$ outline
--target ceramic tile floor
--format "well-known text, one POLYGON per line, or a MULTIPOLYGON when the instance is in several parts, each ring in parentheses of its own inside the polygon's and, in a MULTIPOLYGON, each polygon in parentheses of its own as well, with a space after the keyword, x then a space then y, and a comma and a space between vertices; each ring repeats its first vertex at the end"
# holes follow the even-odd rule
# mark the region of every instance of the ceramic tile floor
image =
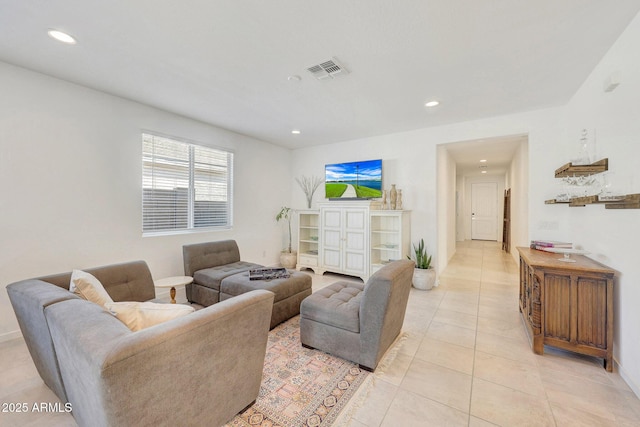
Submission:
MULTIPOLYGON (((544 357, 532 354, 518 311, 518 267, 511 257, 500 251, 500 243, 469 241, 459 243, 456 254, 440 277, 440 286, 430 291, 411 291, 403 330, 407 335, 393 361, 383 370, 377 371, 370 387, 362 387, 335 424, 355 427, 402 426, 640 426, 640 402, 617 373, 609 374, 602 368, 600 360, 546 348, 544 357)), ((0 343, 0 366, 4 367, 0 387, 0 403, 28 402, 29 406, 42 402, 58 402, 57 397, 41 382, 22 339, 0 343)), ((0 426, 76 426, 72 416, 65 413, 0 413, 0 426)), ((312 275, 314 291, 338 280, 350 279, 328 273, 323 276, 312 275)))
POLYGON ((518 311, 518 266, 510 256, 501 251, 501 243, 468 241, 458 243, 456 254, 440 277, 440 285, 430 291, 411 290, 403 331, 408 334, 393 362, 382 372, 376 372, 373 387, 359 391, 367 395, 363 402, 352 399, 354 408, 346 408, 340 421, 351 427, 410 426, 640 426, 640 401, 617 373, 608 373, 603 369, 601 360, 547 348, 543 356, 533 355, 518 311))

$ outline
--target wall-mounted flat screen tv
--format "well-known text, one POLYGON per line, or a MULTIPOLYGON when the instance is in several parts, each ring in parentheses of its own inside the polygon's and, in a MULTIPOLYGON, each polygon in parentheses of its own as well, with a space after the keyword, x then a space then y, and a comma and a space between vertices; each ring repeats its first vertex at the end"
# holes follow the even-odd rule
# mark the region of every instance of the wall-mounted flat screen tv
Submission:
POLYGON ((367 199, 378 198, 382 196, 382 159, 344 163, 330 164, 325 165, 325 194, 327 198, 332 200, 349 199, 367 199))

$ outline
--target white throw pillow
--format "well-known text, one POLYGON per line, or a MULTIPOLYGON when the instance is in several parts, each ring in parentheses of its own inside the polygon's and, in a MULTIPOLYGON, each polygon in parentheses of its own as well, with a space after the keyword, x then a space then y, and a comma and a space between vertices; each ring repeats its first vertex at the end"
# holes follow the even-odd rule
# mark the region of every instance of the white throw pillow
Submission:
POLYGON ((136 331, 150 327, 194 312, 195 310, 192 306, 180 304, 165 304, 149 302, 112 302, 105 305, 105 308, 110 311, 132 331, 136 331))
POLYGON ((82 298, 104 307, 108 303, 112 303, 113 301, 99 280, 89 273, 79 270, 73 270, 70 283, 70 291, 82 298))

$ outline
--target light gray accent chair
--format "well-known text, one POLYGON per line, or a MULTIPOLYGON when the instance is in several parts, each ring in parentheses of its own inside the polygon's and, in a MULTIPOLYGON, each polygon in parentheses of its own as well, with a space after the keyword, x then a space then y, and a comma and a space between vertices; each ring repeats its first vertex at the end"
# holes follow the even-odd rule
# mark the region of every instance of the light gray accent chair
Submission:
POLYGON ((382 357, 400 333, 404 320, 415 264, 409 260, 399 260, 387 264, 370 277, 366 284, 343 281, 337 282, 314 293, 302 302, 300 310, 300 334, 302 346, 314 348, 357 363, 364 369, 374 371, 382 357))
POLYGON ((193 277, 193 282, 185 286, 187 300, 204 306, 208 306, 220 302, 220 289, 222 280, 229 276, 263 266, 258 264, 241 261, 239 249, 235 240, 225 240, 185 245, 183 247, 184 275, 193 277))
MULTIPOLYGON (((81 426, 222 425, 254 402, 259 393, 274 295, 266 290, 253 291, 173 320, 135 332, 130 330, 112 314, 96 304, 76 297, 67 290, 71 272, 43 278, 26 280, 8 285, 7 289, 25 340, 41 377, 63 402, 71 403, 75 420, 81 426)), ((146 263, 139 261, 85 270, 98 278, 115 301, 140 300, 155 296, 152 279, 146 263)))

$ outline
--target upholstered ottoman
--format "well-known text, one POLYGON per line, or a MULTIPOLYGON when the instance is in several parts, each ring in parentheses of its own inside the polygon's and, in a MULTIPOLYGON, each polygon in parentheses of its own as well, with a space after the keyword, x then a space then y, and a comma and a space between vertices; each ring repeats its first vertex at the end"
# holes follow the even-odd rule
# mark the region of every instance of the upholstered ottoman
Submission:
POLYGON ((312 277, 305 273, 293 271, 289 271, 291 277, 287 278, 266 280, 250 280, 248 271, 225 277, 220 284, 220 301, 222 301, 247 292, 258 289, 262 289, 270 291, 275 294, 274 302, 270 326, 271 329, 280 323, 297 315, 300 311, 300 305, 303 299, 312 294, 312 277))
POLYGON ((338 281, 319 290, 304 300, 301 306, 300 328, 302 345, 309 348, 315 348, 358 363, 360 352, 360 310, 365 284, 345 281, 338 281))

